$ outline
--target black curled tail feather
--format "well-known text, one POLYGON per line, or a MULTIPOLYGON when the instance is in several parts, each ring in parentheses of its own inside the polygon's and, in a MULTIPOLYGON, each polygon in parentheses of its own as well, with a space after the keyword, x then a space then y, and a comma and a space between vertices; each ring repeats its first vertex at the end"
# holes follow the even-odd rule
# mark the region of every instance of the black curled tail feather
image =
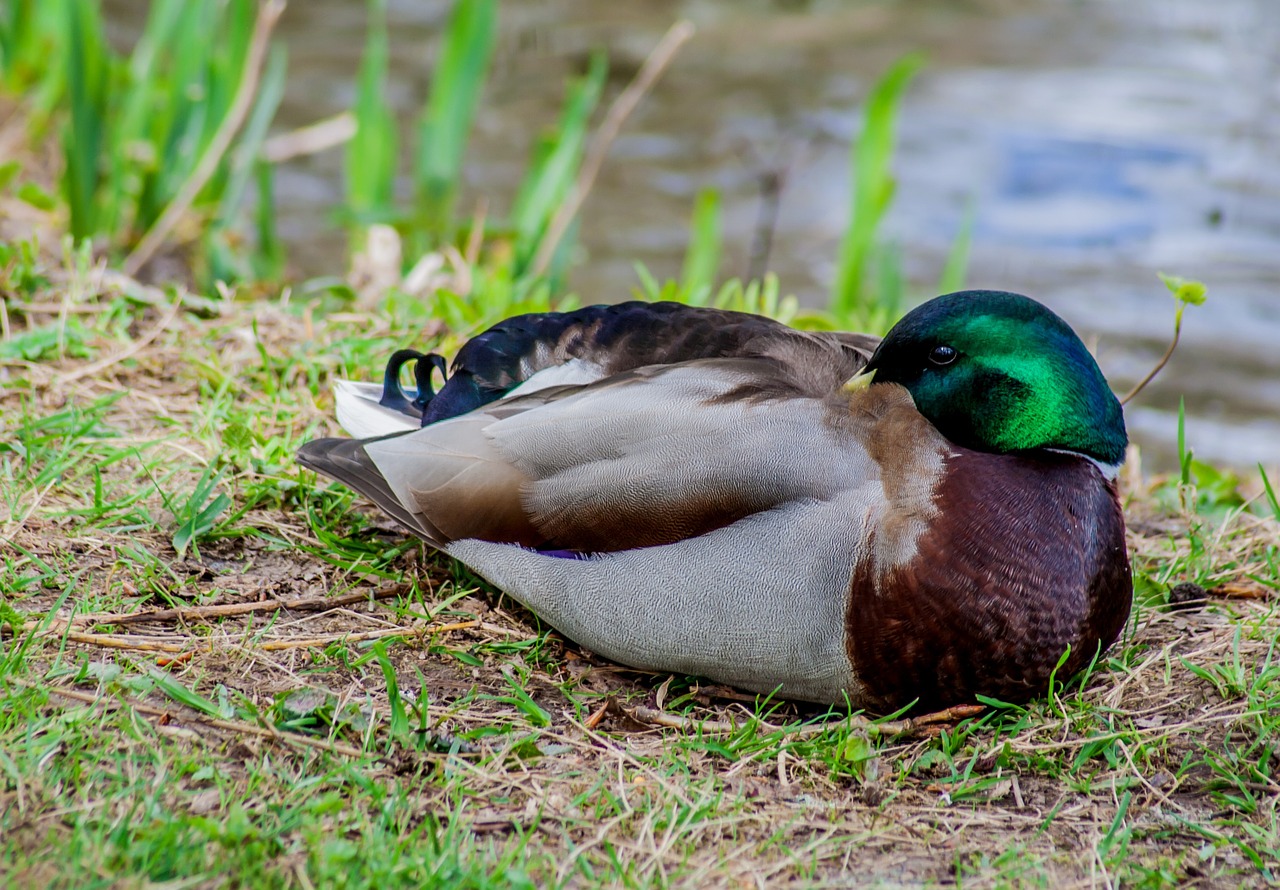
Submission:
POLYGON ((425 354, 412 349, 401 349, 392 354, 384 371, 383 391, 379 401, 380 405, 415 418, 421 418, 435 395, 432 373, 439 370, 442 380, 446 378, 446 360, 437 353, 425 354), (416 386, 416 395, 411 401, 405 393, 399 379, 402 368, 413 361, 416 386))
POLYGON ((422 426, 469 412, 499 399, 539 371, 580 355, 590 347, 587 329, 599 330, 604 320, 618 313, 617 306, 595 305, 568 312, 531 313, 506 319, 474 337, 460 349, 452 366, 452 374, 423 411, 422 426))

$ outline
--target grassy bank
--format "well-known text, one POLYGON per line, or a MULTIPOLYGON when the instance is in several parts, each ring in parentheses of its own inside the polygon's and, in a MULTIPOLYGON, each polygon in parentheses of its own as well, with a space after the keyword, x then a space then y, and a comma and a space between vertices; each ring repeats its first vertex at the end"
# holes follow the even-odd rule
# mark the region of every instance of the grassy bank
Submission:
POLYGON ((317 886, 722 885, 763 880, 844 885, 850 880, 1058 886, 1083 883, 1159 886, 1196 880, 1219 886, 1273 879, 1279 844, 1275 748, 1280 727, 1280 668, 1276 661, 1279 526, 1265 495, 1244 510, 1234 481, 1188 462, 1187 483, 1123 477, 1139 600, 1125 638, 1086 676, 1025 709, 997 709, 929 728, 848 718, 813 726, 814 713, 607 664, 572 646, 446 560, 406 540, 343 490, 298 470, 291 455, 300 441, 333 429, 326 381, 374 367, 393 345, 420 340, 431 320, 413 300, 322 316, 288 301, 189 300, 107 276, 100 266, 28 268, 9 262, 9 334, 0 346, 0 496, 3 500, 3 638, 0 650, 0 862, 10 886, 207 885, 317 886), (1169 590, 1187 580, 1208 589, 1208 600, 1169 607, 1169 590), (638 706, 660 710, 686 725, 662 729, 638 706))
MULTIPOLYGON (((197 199, 185 216, 187 236, 162 250, 185 284, 143 284, 121 271, 142 232, 115 225, 92 241, 74 240, 66 159, 43 163, 73 117, 52 66, 42 74, 10 18, 0 33, 7 69, 44 102, 7 115, 0 143, 18 148, 0 180, 0 884, 17 887, 757 886, 761 885, 1234 886, 1280 880, 1280 663, 1280 504, 1262 477, 1244 480, 1185 456, 1172 479, 1145 478, 1135 460, 1121 477, 1138 593, 1124 638, 1085 674, 1025 708, 991 706, 919 722, 815 711, 610 664, 569 643, 461 568, 407 539, 346 490, 299 470, 292 456, 301 441, 335 431, 329 387, 336 376, 370 379, 397 347, 453 349, 474 328, 506 313, 569 301, 562 274, 573 221, 561 212, 590 169, 593 113, 607 100, 600 61, 567 87, 564 116, 534 150, 528 179, 505 221, 458 209, 459 146, 414 159, 413 192, 399 203, 392 191, 401 139, 381 99, 387 44, 375 13, 359 81, 348 206, 356 268, 330 281, 280 283, 271 253, 266 210, 256 235, 204 254, 208 233, 240 231, 197 199)), ((642 295, 755 309, 812 326, 885 327, 902 307, 901 277, 877 225, 892 195, 891 150, 896 107, 917 63, 906 59, 869 91, 861 140, 851 148, 857 191, 829 307, 805 314, 774 280, 722 282, 717 198, 705 192, 692 212, 690 254, 680 283, 638 278, 642 295)), ((420 124, 465 136, 493 40, 492 3, 459 3, 420 124)), ((251 151, 210 182, 266 189, 271 173, 251 151)), ((247 59, 254 34, 247 4, 222 7, 247 59)), ((55 19, 26 20, 23 40, 62 39, 55 19)), ((941 290, 963 278, 962 245, 941 290)), ((49 16, 58 4, 12 6, 49 16)))

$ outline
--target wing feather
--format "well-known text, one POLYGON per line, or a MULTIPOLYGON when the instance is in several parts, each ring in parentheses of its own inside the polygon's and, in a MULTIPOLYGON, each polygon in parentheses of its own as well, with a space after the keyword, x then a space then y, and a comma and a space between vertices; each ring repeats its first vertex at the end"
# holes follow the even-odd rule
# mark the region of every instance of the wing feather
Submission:
MULTIPOLYGON (((847 398, 827 381, 808 393, 789 388, 785 399, 760 395, 766 387, 786 386, 775 359, 710 360, 638 370, 583 387, 559 387, 496 402, 476 411, 405 434, 369 442, 352 459, 362 471, 371 463, 384 482, 371 497, 384 506, 389 492, 400 508, 394 515, 436 544, 467 538, 594 552, 634 549, 696 536, 791 500, 823 498, 877 474, 869 455, 831 415, 848 412, 847 398)), ((376 488, 344 465, 342 479, 367 492, 376 488)))

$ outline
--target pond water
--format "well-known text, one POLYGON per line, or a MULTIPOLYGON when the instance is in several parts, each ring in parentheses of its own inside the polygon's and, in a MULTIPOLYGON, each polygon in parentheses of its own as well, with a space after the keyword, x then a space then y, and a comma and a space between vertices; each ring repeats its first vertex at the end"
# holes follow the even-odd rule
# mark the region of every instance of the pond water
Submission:
MULTIPOLYGON (((868 84, 899 54, 920 49, 928 58, 901 111, 898 196, 887 227, 901 248, 914 293, 929 295, 969 203, 976 217, 968 285, 1022 291, 1051 305, 1087 336, 1117 391, 1127 389, 1162 353, 1172 327, 1172 305, 1156 270, 1198 278, 1210 285, 1210 304, 1189 310, 1182 345, 1169 367, 1127 412, 1131 434, 1143 447, 1145 465, 1169 467, 1175 448, 1177 398, 1186 395, 1189 440, 1202 458, 1243 467, 1280 464, 1280 9, 1275 0, 893 0, 857 4, 836 0, 669 0, 624 4, 605 0, 509 0, 502 7, 500 44, 470 153, 469 188, 501 213, 521 177, 532 137, 557 117, 565 81, 596 47, 609 51, 616 93, 672 21, 687 16, 699 29, 618 139, 584 211, 583 253, 571 283, 586 302, 615 301, 630 294, 637 259, 661 277, 679 273, 693 194, 709 185, 723 190, 727 275, 742 275, 760 203, 762 173, 786 171, 770 265, 804 304, 824 302, 847 206, 847 149, 868 84)), ((349 107, 363 40, 364 4, 353 0, 294 0, 278 30, 290 48, 290 79, 279 127, 301 126, 349 107)), ((276 181, 282 228, 300 274, 333 273, 341 250, 330 215, 341 199, 340 151, 288 162, 276 181)), ((390 0, 394 103, 408 123, 421 107, 447 3, 440 0, 390 0)), ((135 27, 139 6, 122 1, 108 6, 123 29, 135 27)))

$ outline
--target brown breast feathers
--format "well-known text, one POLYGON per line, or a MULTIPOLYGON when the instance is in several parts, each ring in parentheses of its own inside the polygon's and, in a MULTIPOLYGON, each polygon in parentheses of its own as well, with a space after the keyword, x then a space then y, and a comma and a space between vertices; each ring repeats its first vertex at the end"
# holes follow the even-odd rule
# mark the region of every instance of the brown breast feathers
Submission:
POLYGON ((872 560, 861 559, 852 576, 847 615, 849 653, 856 673, 876 707, 891 710, 919 698, 918 708, 933 709, 972 700, 976 693, 1018 703, 1044 691, 1059 659, 1069 646, 1072 653, 1058 676, 1064 679, 1079 670, 1116 639, 1129 614, 1133 586, 1125 544, 1123 519, 1114 484, 1105 481, 1096 467, 1084 458, 1051 452, 1032 456, 986 454, 953 447, 946 457, 933 500, 937 511, 908 562, 877 572, 872 560))

